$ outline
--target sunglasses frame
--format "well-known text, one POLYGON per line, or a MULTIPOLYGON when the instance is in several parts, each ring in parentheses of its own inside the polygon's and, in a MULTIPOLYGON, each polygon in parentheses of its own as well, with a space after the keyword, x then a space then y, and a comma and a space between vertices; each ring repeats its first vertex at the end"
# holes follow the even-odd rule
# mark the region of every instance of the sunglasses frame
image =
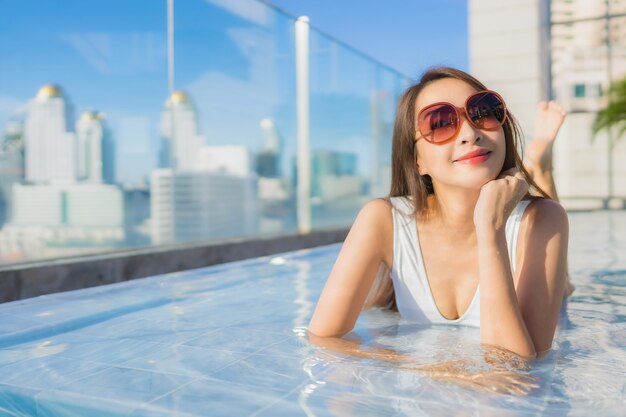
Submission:
POLYGON ((491 90, 481 90, 471 95, 467 98, 463 107, 458 107, 451 103, 447 102, 439 102, 433 103, 425 107, 417 114, 416 121, 417 132, 420 136, 414 141, 416 142, 423 138, 430 143, 437 144, 444 144, 456 139, 460 131, 462 123, 461 116, 464 116, 470 125, 479 130, 494 131, 503 126, 507 119, 508 111, 504 100, 501 95, 491 90), (424 112, 438 105, 446 105, 452 107, 456 114, 458 121, 454 134, 448 139, 441 141, 434 141, 430 139, 420 131, 419 124, 420 118, 424 112), (478 95, 484 94, 489 93, 495 95, 500 101, 502 103, 504 114, 503 120, 497 126, 492 129, 488 129, 477 126, 468 116, 467 111, 468 102, 478 95))

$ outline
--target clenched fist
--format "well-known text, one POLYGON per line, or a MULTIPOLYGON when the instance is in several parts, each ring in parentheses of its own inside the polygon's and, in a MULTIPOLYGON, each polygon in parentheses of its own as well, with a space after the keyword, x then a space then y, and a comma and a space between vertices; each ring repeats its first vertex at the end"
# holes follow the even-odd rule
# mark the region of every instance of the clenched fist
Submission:
POLYGON ((517 168, 511 168, 503 173, 498 177, 482 186, 478 200, 474 210, 474 214, 473 219, 477 234, 484 234, 504 232, 507 219, 517 204, 528 192, 529 186, 517 168))

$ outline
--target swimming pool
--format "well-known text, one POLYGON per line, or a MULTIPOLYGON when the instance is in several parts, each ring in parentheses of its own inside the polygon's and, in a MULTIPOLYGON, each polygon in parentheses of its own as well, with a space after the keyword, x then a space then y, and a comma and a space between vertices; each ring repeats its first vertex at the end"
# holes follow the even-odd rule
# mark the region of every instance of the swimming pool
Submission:
MULTIPOLYGON (((502 395, 463 388, 381 362, 342 355, 311 346, 302 337, 316 301, 340 246, 334 245, 88 289, 45 296, 0 305, 0 416, 405 416, 563 416, 625 416, 626 371, 626 211, 571 213, 570 271, 577 288, 562 319, 552 352, 532 366, 528 373, 539 378, 539 387, 526 396, 502 395)), ((412 354, 417 361, 434 363, 459 358, 481 360, 477 330, 468 328, 418 327, 389 312, 373 311, 361 316, 356 331, 368 345, 378 343, 412 354)))

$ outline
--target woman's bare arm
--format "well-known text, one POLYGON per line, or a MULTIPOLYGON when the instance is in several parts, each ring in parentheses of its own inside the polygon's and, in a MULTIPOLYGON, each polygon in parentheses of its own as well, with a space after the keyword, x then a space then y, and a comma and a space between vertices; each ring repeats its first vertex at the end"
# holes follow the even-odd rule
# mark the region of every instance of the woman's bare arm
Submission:
POLYGON ((523 357, 532 358, 536 356, 534 345, 523 318, 516 294, 508 255, 506 237, 503 230, 478 235, 478 251, 480 298, 480 337, 483 344, 500 347, 511 351, 523 357))
POLYGON ((548 350, 552 343, 562 301, 566 279, 568 227, 567 216, 563 208, 553 200, 539 199, 531 203, 526 211, 524 218, 525 231, 520 266, 516 272, 517 276, 513 281, 510 269, 505 237, 502 231, 479 238, 479 262, 481 297, 481 342, 488 345, 498 346, 525 357, 534 357, 548 350))
POLYGON ((353 328, 378 271, 381 263, 391 266, 393 242, 393 228, 389 204, 381 200, 376 200, 367 204, 358 215, 342 248, 323 291, 309 326, 309 342, 334 352, 392 363, 403 368, 423 373, 431 377, 477 388, 512 393, 524 393, 536 386, 532 377, 510 371, 494 370, 474 372, 464 368, 465 361, 455 361, 436 364, 417 364, 410 355, 383 347, 363 346, 359 340, 342 337, 353 328))
POLYGON ((524 218, 525 228, 521 258, 518 264, 516 292, 521 312, 538 355, 550 349, 554 336, 559 316, 567 279, 567 258, 569 227, 567 215, 563 207, 555 201, 546 199, 537 199, 527 208, 524 218))
POLYGON ((520 173, 514 168, 503 173, 497 178, 482 186, 474 211, 474 223, 477 237, 480 299, 480 338, 482 344, 503 348, 523 357, 534 358, 536 354, 533 343, 523 318, 516 294, 508 253, 505 229, 507 220, 516 205, 527 192, 528 185, 520 173))
POLYGON ((356 335, 352 337, 319 337, 309 332, 309 339, 312 343, 329 351, 342 354, 389 363, 390 367, 416 372, 437 380, 452 383, 469 388, 508 394, 526 395, 531 390, 538 387, 537 378, 524 372, 528 369, 527 363, 522 359, 499 349, 486 349, 485 354, 487 369, 484 368, 484 364, 470 358, 433 363, 428 363, 405 353, 381 346, 364 346, 356 335))
POLYGON ((330 275, 321 295, 309 326, 309 332, 319 337, 339 337, 352 330, 373 283, 380 266, 383 262, 390 266, 393 234, 390 204, 383 200, 373 200, 366 204, 359 213, 343 245, 330 275))

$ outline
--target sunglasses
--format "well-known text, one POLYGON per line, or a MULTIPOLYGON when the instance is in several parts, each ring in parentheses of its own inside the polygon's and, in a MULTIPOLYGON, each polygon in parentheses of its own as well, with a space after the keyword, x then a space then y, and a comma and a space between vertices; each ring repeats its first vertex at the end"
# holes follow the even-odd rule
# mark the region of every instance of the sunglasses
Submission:
POLYGON ((478 129, 491 131, 496 130, 505 123, 507 111, 505 103, 501 96, 493 91, 485 90, 472 95, 467 99, 464 107, 457 107, 450 103, 442 102, 432 104, 422 109, 417 116, 417 126, 421 137, 432 143, 440 144, 455 139, 461 129, 461 115, 464 114, 468 122, 474 127, 478 129))

